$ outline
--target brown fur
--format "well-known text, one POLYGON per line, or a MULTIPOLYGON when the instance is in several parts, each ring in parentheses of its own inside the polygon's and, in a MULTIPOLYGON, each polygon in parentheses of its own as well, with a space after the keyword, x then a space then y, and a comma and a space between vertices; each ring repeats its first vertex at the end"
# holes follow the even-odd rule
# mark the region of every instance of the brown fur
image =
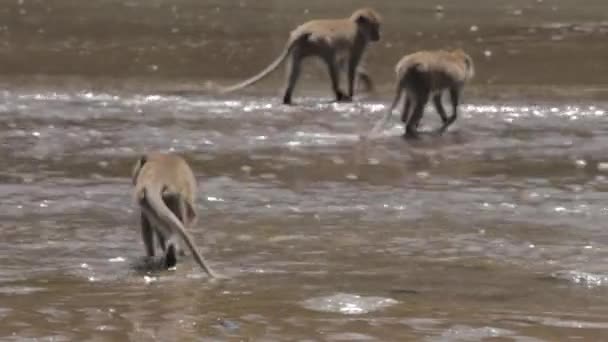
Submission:
MULTIPOLYGON (((236 85, 222 88, 222 92, 231 92, 248 86, 264 78, 278 67, 287 58, 287 80, 283 96, 283 103, 291 104, 292 94, 300 74, 302 59, 312 56, 320 57, 327 65, 333 91, 337 101, 351 101, 354 94, 354 85, 359 63, 369 41, 378 41, 380 37, 380 31, 381 17, 373 9, 365 8, 355 11, 349 18, 339 19, 331 19, 313 20, 299 26, 292 31, 284 49, 278 58, 260 73, 236 85), (348 59, 347 73, 348 83, 348 95, 340 89, 338 75, 340 68, 339 61, 344 58, 348 59)), ((368 74, 364 71, 360 75, 364 77, 368 74)), ((367 82, 369 77, 362 81, 367 82)))
POLYGON ((443 123, 438 132, 441 134, 457 119, 459 101, 464 86, 474 75, 474 68, 472 58, 460 49, 449 51, 442 50, 432 51, 422 51, 404 56, 396 65, 396 91, 394 100, 388 112, 383 119, 378 122, 372 131, 373 134, 386 123, 403 95, 406 96, 402 113, 402 121, 406 126, 405 137, 416 137, 419 123, 423 115, 424 108, 430 97, 432 97, 434 105, 443 123), (448 117, 442 104, 441 99, 442 92, 449 91, 452 108, 452 116, 448 117), (410 112, 413 108, 413 113, 410 119, 410 112))
POLYGON ((134 197, 141 209, 141 223, 142 235, 147 255, 151 258, 155 253, 154 239, 155 235, 161 248, 165 254, 165 262, 167 267, 175 266, 179 252, 178 239, 180 238, 187 244, 196 260, 207 274, 214 277, 214 272, 208 267, 187 231, 195 224, 197 217, 194 206, 196 200, 197 184, 195 177, 190 167, 182 157, 172 154, 153 153, 142 156, 133 168, 132 179, 135 187, 134 192, 134 197))

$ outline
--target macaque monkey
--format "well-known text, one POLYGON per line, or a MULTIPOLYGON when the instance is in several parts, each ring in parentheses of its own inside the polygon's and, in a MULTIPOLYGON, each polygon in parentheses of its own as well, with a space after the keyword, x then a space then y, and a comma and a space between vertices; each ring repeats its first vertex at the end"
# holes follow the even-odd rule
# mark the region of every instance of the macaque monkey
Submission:
POLYGON ((197 215, 194 208, 197 190, 197 182, 190 167, 182 157, 173 154, 153 153, 140 157, 133 169, 132 179, 135 186, 134 197, 141 209, 141 232, 148 258, 155 255, 154 236, 165 254, 165 267, 170 268, 177 264, 177 255, 181 253, 178 243, 180 238, 187 244, 196 261, 209 276, 216 277, 216 275, 207 265, 186 229, 191 227, 197 221, 197 215))
MULTIPOLYGON (((359 63, 369 41, 374 42, 380 40, 380 28, 381 18, 377 12, 372 9, 365 8, 356 10, 349 18, 337 19, 313 20, 303 24, 293 30, 280 56, 265 69, 255 76, 233 86, 220 88, 222 93, 231 92, 248 86, 264 78, 277 68, 287 58, 287 78, 283 98, 283 104, 291 104, 293 92, 301 71, 302 60, 311 56, 319 57, 326 63, 336 101, 349 101, 353 99, 355 79, 359 63), (339 82, 340 63, 341 59, 347 59, 348 94, 346 94, 340 89, 339 82)), ((367 72, 363 71, 363 82, 368 81, 367 72)))
MULTIPOLYGON (((356 71, 355 83, 354 88, 356 92, 360 92, 367 93, 372 92, 376 89, 374 83, 368 72, 365 60, 366 60, 365 54, 361 59, 356 71)), ((340 70, 347 73, 348 63, 348 56, 345 56, 338 61, 340 70)))
POLYGON ((401 120, 406 126, 404 137, 415 139, 418 135, 417 129, 424 112, 424 108, 430 97, 443 123, 437 133, 442 134, 457 118, 458 107, 461 94, 464 86, 474 75, 474 68, 472 58, 460 49, 449 51, 440 50, 434 51, 422 51, 404 56, 396 65, 396 92, 394 100, 387 114, 375 126, 369 135, 374 134, 386 124, 403 95, 405 95, 401 120), (441 96, 445 89, 449 91, 452 108, 452 115, 448 117, 442 104, 441 96), (413 112, 410 118, 412 108, 413 112))

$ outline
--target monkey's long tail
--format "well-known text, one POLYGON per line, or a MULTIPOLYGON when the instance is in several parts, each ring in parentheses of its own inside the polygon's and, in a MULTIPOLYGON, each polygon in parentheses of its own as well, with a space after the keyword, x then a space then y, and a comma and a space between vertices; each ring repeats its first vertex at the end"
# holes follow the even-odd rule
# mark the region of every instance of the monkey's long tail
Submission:
POLYGON ((378 133, 378 131, 382 129, 386 124, 392 115, 393 111, 401 99, 403 92, 401 85, 400 86, 399 81, 396 86, 396 92, 392 103, 388 111, 383 118, 377 121, 377 122, 369 133, 367 137, 372 137, 378 133))
POLYGON ((152 217, 156 216, 164 223, 170 226, 175 231, 177 231, 188 246, 195 259, 204 271, 211 277, 216 278, 217 276, 207 264, 195 245, 192 238, 186 230, 181 222, 169 208, 167 207, 162 198, 162 188, 158 186, 156 187, 148 187, 144 189, 143 196, 143 201, 150 206, 150 209, 146 205, 142 205, 142 210, 147 211, 147 215, 152 217), (151 212, 149 212, 151 207, 151 212))
POLYGON ((268 66, 258 74, 250 78, 235 85, 227 87, 220 87, 220 93, 226 93, 234 91, 246 87, 255 83, 263 79, 276 69, 288 56, 298 40, 302 39, 302 37, 293 41, 289 41, 285 47, 280 55, 268 66))

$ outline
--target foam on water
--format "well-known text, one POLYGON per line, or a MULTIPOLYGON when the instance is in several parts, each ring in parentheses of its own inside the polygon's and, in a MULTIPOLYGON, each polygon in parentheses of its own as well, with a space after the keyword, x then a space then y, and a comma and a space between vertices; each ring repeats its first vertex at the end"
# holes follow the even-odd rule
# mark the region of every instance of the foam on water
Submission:
POLYGON ((312 310, 339 313, 349 315, 353 315, 364 314, 383 309, 389 307, 398 303, 395 299, 369 296, 363 296, 345 293, 338 293, 330 296, 311 298, 306 300, 301 304, 306 308, 312 310))

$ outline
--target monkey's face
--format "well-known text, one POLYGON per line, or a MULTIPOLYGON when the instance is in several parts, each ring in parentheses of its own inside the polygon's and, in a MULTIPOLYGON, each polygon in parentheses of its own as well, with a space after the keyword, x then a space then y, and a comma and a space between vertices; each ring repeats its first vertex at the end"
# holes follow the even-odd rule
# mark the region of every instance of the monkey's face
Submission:
POLYGON ((381 17, 377 12, 370 8, 363 8, 355 11, 351 17, 351 20, 354 20, 370 41, 380 41, 380 29, 381 17))
POLYGON ((365 34, 370 41, 380 41, 380 26, 378 22, 366 16, 360 16, 356 21, 359 26, 361 31, 365 34))
POLYGON ((372 24, 370 28, 370 40, 375 42, 380 40, 380 31, 379 24, 375 23, 376 24, 372 24))
POLYGON ((465 68, 467 75, 467 79, 471 79, 474 75, 475 74, 473 62, 472 58, 461 49, 459 48, 451 51, 452 55, 455 56, 460 59, 465 66, 465 68))

